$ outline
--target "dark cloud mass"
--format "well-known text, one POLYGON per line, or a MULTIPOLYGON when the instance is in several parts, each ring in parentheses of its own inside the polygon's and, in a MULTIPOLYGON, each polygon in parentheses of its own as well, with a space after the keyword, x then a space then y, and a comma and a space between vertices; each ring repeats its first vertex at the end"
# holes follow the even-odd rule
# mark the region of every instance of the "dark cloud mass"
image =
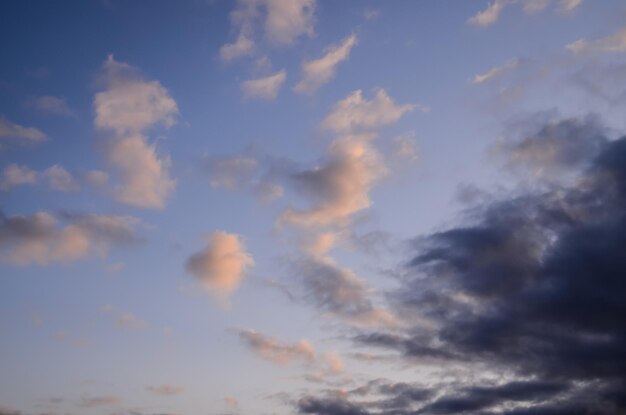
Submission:
POLYGON ((451 385, 431 387, 420 403, 410 399, 401 400, 402 393, 397 394, 396 405, 387 406, 348 399, 343 402, 306 396, 298 404, 299 412, 319 414, 538 414, 626 414, 626 136, 616 140, 606 138, 596 118, 572 119, 547 125, 537 134, 509 148, 513 153, 522 148, 550 146, 556 160, 579 168, 576 178, 566 186, 552 184, 535 193, 518 194, 472 208, 462 225, 415 240, 415 255, 407 261, 402 289, 389 295, 399 314, 403 316, 409 328, 399 331, 366 331, 353 337, 357 344, 394 351, 408 361, 435 361, 442 365, 484 365, 499 374, 501 381, 489 383, 459 378, 451 385))

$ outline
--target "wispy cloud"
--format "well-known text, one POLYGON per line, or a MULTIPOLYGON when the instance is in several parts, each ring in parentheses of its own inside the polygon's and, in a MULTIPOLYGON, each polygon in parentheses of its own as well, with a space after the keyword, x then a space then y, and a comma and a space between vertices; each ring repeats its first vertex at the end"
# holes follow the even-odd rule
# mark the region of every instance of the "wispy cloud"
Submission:
POLYGON ((249 80, 242 82, 241 87, 245 98, 251 99, 273 100, 278 96, 279 91, 286 79, 286 71, 283 69, 269 76, 257 79, 249 80))
POLYGON ((324 84, 328 83, 336 75, 337 65, 348 58, 351 50, 358 43, 357 36, 353 34, 345 39, 339 44, 328 47, 324 56, 318 59, 303 62, 301 66, 302 74, 302 80, 294 86, 294 91, 298 93, 311 94, 313 93, 324 84))
POLYGON ((515 68, 519 67, 522 61, 518 58, 510 60, 503 65, 494 67, 490 69, 486 72, 482 74, 478 74, 473 77, 472 82, 474 84, 482 84, 486 82, 490 81, 499 77, 510 71, 514 70, 515 68))

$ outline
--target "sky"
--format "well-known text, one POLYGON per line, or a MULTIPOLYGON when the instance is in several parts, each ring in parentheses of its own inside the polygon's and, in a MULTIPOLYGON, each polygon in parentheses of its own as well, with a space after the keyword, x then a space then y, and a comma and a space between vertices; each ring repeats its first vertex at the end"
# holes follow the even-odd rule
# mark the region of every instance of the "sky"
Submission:
POLYGON ((463 414, 499 415, 626 414, 626 94, 626 4, 620 0, 380 0, 151 0, 0 1, 0 415, 268 415, 273 414, 356 415, 463 414))

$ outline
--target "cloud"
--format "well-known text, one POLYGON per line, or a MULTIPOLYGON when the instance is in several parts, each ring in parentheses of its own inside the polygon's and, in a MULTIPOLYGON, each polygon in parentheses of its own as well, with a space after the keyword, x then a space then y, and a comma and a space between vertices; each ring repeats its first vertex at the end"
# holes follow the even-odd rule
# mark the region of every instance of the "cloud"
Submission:
POLYGON ((184 390, 184 388, 177 386, 166 384, 155 386, 147 386, 146 389, 156 395, 161 396, 168 396, 181 394, 184 390))
POLYGON ((0 190, 8 190, 14 187, 25 185, 45 184, 49 188, 56 191, 65 192, 72 192, 80 190, 81 186, 79 181, 83 181, 95 186, 101 186, 105 185, 108 177, 106 173, 99 171, 89 171, 85 173, 79 173, 78 178, 63 167, 59 165, 54 165, 42 171, 36 171, 26 166, 22 166, 12 163, 5 167, 0 177, 0 190))
POLYGON ((241 32, 237 38, 236 42, 228 44, 223 45, 220 49, 220 56, 222 60, 227 62, 242 57, 252 54, 254 47, 254 42, 241 32))
POLYGON ((80 189, 80 187, 72 175, 66 170, 61 166, 55 165, 42 172, 42 178, 47 181, 50 187, 51 188, 58 191, 67 192, 76 191, 80 189))
POLYGON ((75 112, 67 103, 65 98, 61 98, 53 96, 41 96, 33 99, 29 104, 30 105, 43 113, 53 115, 65 117, 72 117, 77 116, 75 112))
POLYGON ((532 14, 540 12, 546 9, 550 4, 551 0, 526 0, 523 4, 523 8, 524 12, 528 14, 532 14))
POLYGON ((159 157, 156 147, 148 142, 145 131, 159 124, 169 127, 175 123, 175 117, 178 113, 177 105, 168 92, 158 81, 146 81, 138 73, 136 69, 125 63, 117 62, 111 54, 103 65, 102 76, 106 89, 94 96, 95 122, 96 129, 113 133, 106 147, 106 154, 110 163, 118 169, 122 182, 117 191, 117 197, 120 201, 137 207, 157 209, 164 208, 167 197, 174 191, 175 183, 169 174, 170 161, 169 157, 159 157))
POLYGON ((498 19, 505 6, 511 3, 511 0, 493 0, 488 6, 485 10, 479 12, 475 15, 468 19, 468 23, 473 25, 485 27, 495 23, 498 19))
POLYGON ((310 170, 306 170, 293 174, 292 180, 302 193, 311 198, 312 202, 311 207, 305 209, 289 208, 282 213, 278 223, 294 225, 302 227, 327 226, 331 225, 340 226, 347 224, 350 216, 355 213, 370 206, 369 192, 375 183, 385 172, 383 165, 378 154, 367 141, 357 138, 348 137, 338 139, 331 145, 327 160, 310 170))
POLYGON ((284 69, 266 77, 242 82, 241 87, 245 98, 250 99, 273 100, 277 97, 278 93, 286 78, 286 72, 284 69))
POLYGON ((371 291, 363 280, 350 270, 337 265, 335 261, 326 256, 302 258, 293 264, 294 273, 301 276, 304 290, 304 299, 324 313, 329 316, 341 319, 352 325, 366 327, 396 327, 398 322, 394 315, 386 309, 374 305, 371 299, 371 291))
POLYGON ((255 158, 249 156, 239 155, 227 158, 215 159, 207 160, 207 166, 210 176, 210 185, 214 188, 223 188, 231 190, 236 190, 244 188, 252 180, 259 163, 255 158))
POLYGON ((398 105, 392 100, 384 89, 379 89, 375 91, 374 99, 370 100, 364 99, 361 90, 357 90, 336 104, 331 112, 325 119, 322 124, 323 127, 339 133, 348 133, 353 131, 373 129, 387 125, 396 122, 405 114, 413 110, 415 106, 411 104, 398 105))
POLYGON ((496 153, 504 157, 513 167, 523 167, 530 170, 539 175, 578 171, 591 161, 592 156, 597 155, 606 144, 606 137, 597 116, 588 116, 583 118, 552 119, 545 122, 536 130, 524 135, 521 140, 510 140, 499 143, 495 148, 496 153))
POLYGON ((284 192, 282 184, 287 171, 292 170, 284 160, 276 160, 266 157, 260 157, 242 153, 224 157, 207 157, 202 162, 209 174, 211 187, 232 190, 246 190, 251 192, 264 202, 270 202, 282 196, 284 192))
POLYGON ((79 407, 86 408, 94 408, 104 406, 108 406, 115 405, 121 403, 121 401, 118 397, 112 396, 101 396, 89 397, 83 396, 80 400, 79 407))
POLYGON ((192 255, 187 259, 185 267, 188 272, 195 276, 203 286, 213 291, 222 299, 226 299, 240 284, 245 275, 246 270, 255 263, 252 258, 246 251, 240 236, 224 232, 214 232, 206 238, 207 244, 204 249, 192 255))
POLYGON ((77 215, 62 215, 58 218, 47 212, 39 212, 29 216, 6 216, 0 213, 0 261, 16 265, 47 264, 51 262, 65 262, 74 261, 92 255, 105 256, 110 248, 129 245, 138 242, 134 229, 137 220, 130 217, 89 214, 77 215), (65 224, 59 226, 60 222, 65 224))
MULTIPOLYGON (((487 8, 479 12, 467 20, 467 24, 484 27, 494 24, 499 18, 505 7, 514 4, 522 3, 523 11, 527 14, 534 14, 545 10, 550 4, 552 0, 494 0, 488 4, 487 8)), ((559 0, 557 6, 557 11, 561 14, 570 14, 582 4, 583 0, 559 0)))
POLYGON ((14 139, 20 142, 29 143, 37 143, 45 140, 47 136, 41 131, 33 127, 25 127, 12 122, 0 114, 0 139, 14 139))
POLYGON ((626 26, 613 34, 603 38, 593 40, 581 39, 567 45, 566 49, 574 54, 595 53, 621 53, 626 52, 626 26))
POLYGON ((348 58, 351 50, 358 43, 357 36, 354 34, 344 39, 340 44, 328 47, 325 51, 325 55, 318 59, 304 62, 301 66, 302 74, 302 80, 294 87, 294 91, 298 93, 312 94, 322 85, 327 83, 335 76, 337 65, 348 58))
POLYGON ((0 182, 0 190, 8 190, 14 187, 29 184, 36 184, 39 178, 39 173, 25 166, 20 166, 14 163, 8 165, 4 168, 0 182))
POLYGON ((498 199, 491 198, 469 212, 466 220, 455 226, 417 239, 413 244, 414 254, 407 261, 402 286, 389 297, 408 327, 395 333, 369 331, 355 336, 356 343, 395 352, 406 361, 431 361, 445 373, 462 366, 472 373, 493 371, 497 374, 508 373, 506 380, 486 382, 471 376, 436 386, 437 398, 410 409, 418 413, 446 414, 451 413, 531 414, 578 413, 618 413, 626 408, 624 366, 626 347, 621 316, 626 308, 624 278, 626 264, 622 251, 625 243, 626 223, 623 212, 626 207, 626 136, 612 141, 604 136, 605 129, 590 117, 547 123, 536 130, 551 133, 541 138, 558 143, 554 159, 579 172, 574 180, 535 191, 531 189, 498 199), (579 151, 585 138, 590 141, 593 151, 579 151), (429 327, 417 322, 425 319, 433 323, 429 327), (573 157, 566 138, 572 137, 573 157))
POLYGON ((239 335, 244 344, 259 357, 277 364, 284 365, 288 364, 295 360, 310 364, 314 363, 316 359, 316 352, 310 343, 304 339, 294 344, 284 343, 253 330, 240 330, 239 335))
POLYGON ((408 133, 410 134, 405 134, 395 137, 393 141, 393 154, 397 157, 403 159, 411 161, 417 161, 420 157, 419 147, 418 147, 414 133, 408 133))
POLYGON ((481 84, 494 79, 501 76, 505 73, 510 71, 518 67, 521 63, 521 59, 513 59, 501 66, 497 66, 490 69, 483 74, 476 74, 472 80, 472 84, 481 84))
POLYGON ((239 406, 239 402, 237 398, 235 397, 229 396, 224 398, 224 401, 226 405, 232 408, 238 408, 239 406))
POLYGON ((170 177, 170 166, 171 162, 169 157, 160 157, 155 146, 147 142, 145 137, 139 135, 114 140, 108 144, 107 155, 109 160, 119 171, 122 181, 117 191, 117 199, 130 205, 144 208, 161 209, 165 207, 166 199, 174 192, 176 181, 170 177))
POLYGON ((223 61, 229 61, 250 55, 254 52, 256 43, 255 37, 257 32, 262 32, 265 39, 273 46, 283 46, 293 44, 298 37, 305 35, 310 37, 314 35, 314 17, 316 4, 316 0, 238 0, 235 8, 231 13, 231 23, 237 34, 236 42, 223 45, 220 50, 220 56, 223 61))
POLYGON ((559 1, 558 10, 562 13, 570 13, 576 10, 583 2, 583 0, 561 0, 559 1))

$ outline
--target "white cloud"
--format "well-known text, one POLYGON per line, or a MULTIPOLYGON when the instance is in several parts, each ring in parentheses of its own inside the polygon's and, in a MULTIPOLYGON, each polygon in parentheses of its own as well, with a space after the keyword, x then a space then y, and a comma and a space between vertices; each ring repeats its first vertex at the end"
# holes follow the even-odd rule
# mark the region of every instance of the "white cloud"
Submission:
POLYGON ((38 172, 35 171, 26 166, 21 166, 13 163, 8 165, 4 168, 0 182, 0 190, 8 190, 13 187, 28 184, 33 184, 37 183, 39 176, 38 172))
POLYGON ((119 171, 122 181, 117 191, 117 196, 120 201, 134 206, 146 208, 164 208, 167 197, 173 192, 176 183, 170 176, 170 157, 159 157, 155 146, 147 142, 142 135, 115 139, 108 145, 108 159, 119 171))
POLYGON ((103 78, 106 85, 106 90, 96 93, 94 100, 94 108, 96 113, 95 126, 102 130, 112 130, 119 136, 139 133, 159 123, 163 124, 168 127, 175 123, 175 117, 178 112, 177 104, 171 97, 166 89, 157 81, 145 81, 138 75, 136 70, 127 64, 118 62, 110 54, 103 66, 103 78))
POLYGON ((468 19, 468 23, 473 25, 482 26, 488 26, 496 22, 505 6, 512 2, 509 0, 494 0, 493 2, 489 3, 486 9, 477 13, 477 14, 468 19))
POLYGON ((220 56, 223 61, 229 61, 252 54, 256 50, 255 32, 263 32, 263 37, 271 44, 276 46, 293 44, 298 37, 305 35, 310 37, 314 35, 314 17, 316 4, 316 0, 238 0, 235 8, 231 13, 231 22, 237 33, 236 42, 223 45, 220 50, 220 56))
POLYGON ((29 216, 14 216, 8 217, 0 214, 0 260, 6 262, 17 265, 25 265, 36 264, 43 265, 53 262, 65 262, 74 261, 92 255, 104 256, 111 247, 123 246, 137 242, 134 229, 137 220, 130 217, 98 215, 93 214, 85 215, 65 215, 61 217, 61 221, 51 214, 46 212, 39 212, 29 216), (65 222, 60 227, 60 222, 65 222))
POLYGON ((278 93, 286 78, 286 71, 283 69, 274 74, 263 78, 245 81, 241 84, 241 88, 246 98, 251 99, 273 100, 277 97, 278 93))
POLYGON ((25 142, 40 142, 45 140, 46 136, 43 132, 33 127, 25 127, 10 121, 3 116, 0 115, 0 139, 16 139, 25 142))
POLYGON ((51 188, 58 191, 67 192, 76 191, 80 189, 79 185, 73 176, 66 170, 61 166, 55 165, 42 172, 42 176, 48 183, 51 188))
POLYGON ((413 110, 415 106, 411 104, 398 105, 392 100, 384 89, 377 89, 373 99, 369 101, 363 98, 362 91, 357 90, 336 104, 331 112, 322 123, 323 127, 342 133, 346 133, 357 130, 368 129, 372 129, 396 122, 405 114, 413 110))
POLYGON ((472 84, 481 84, 496 78, 503 75, 503 74, 516 68, 520 65, 521 61, 520 59, 512 59, 503 65, 494 67, 490 69, 486 72, 482 74, 476 74, 472 80, 472 84))
POLYGON ((254 42, 242 33, 237 38, 236 42, 223 45, 220 49, 220 56, 222 60, 227 62, 232 60, 252 54, 254 47, 254 42))
POLYGON ((207 243, 205 248, 189 257, 186 262, 186 270, 197 278, 202 285, 215 293, 221 301, 226 301, 228 297, 240 284, 245 275, 246 270, 255 263, 252 258, 246 251, 240 236, 224 232, 214 232, 206 237, 207 243))
POLYGON ((154 126, 160 124, 169 127, 175 123, 175 117, 178 113, 177 105, 168 92, 158 81, 146 81, 138 74, 136 69, 125 63, 118 62, 110 55, 103 66, 103 79, 106 86, 105 90, 96 94, 94 98, 95 118, 95 127, 101 130, 111 131, 114 135, 106 149, 109 162, 119 170, 122 182, 117 190, 117 196, 120 201, 138 207, 159 209, 164 207, 167 198, 175 189, 175 181, 169 176, 170 158, 160 157, 154 145, 149 143, 144 132, 154 126))
POLYGON ((314 35, 314 15, 316 4, 316 0, 263 0, 267 9, 267 16, 265 22, 265 34, 270 41, 277 44, 292 44, 296 38, 302 35, 306 35, 310 37, 314 35))
POLYGON ((626 27, 619 30, 615 33, 606 37, 594 40, 580 39, 566 46, 566 49, 571 52, 576 54, 591 53, 597 53, 616 52, 614 53, 626 52, 626 27))
POLYGON ((356 35, 353 34, 343 40, 340 44, 331 46, 326 49, 325 55, 318 59, 304 62, 301 66, 303 79, 294 87, 294 91, 298 93, 303 93, 310 94, 315 92, 319 87, 328 82, 335 76, 337 65, 348 58, 351 50, 358 42, 356 35))
POLYGON ((35 108, 44 113, 54 115, 66 117, 72 117, 76 115, 73 109, 66 102, 65 98, 61 98, 52 96, 42 96, 36 98, 32 100, 31 105, 35 108))
POLYGON ((306 195, 312 199, 312 206, 306 209, 289 208, 279 217, 279 223, 294 225, 304 227, 327 226, 346 226, 350 216, 355 213, 370 206, 369 192, 377 179, 385 173, 385 169, 376 151, 364 140, 351 137, 346 137, 337 140, 330 146, 328 159, 324 164, 296 174, 293 178, 298 188, 306 195))

